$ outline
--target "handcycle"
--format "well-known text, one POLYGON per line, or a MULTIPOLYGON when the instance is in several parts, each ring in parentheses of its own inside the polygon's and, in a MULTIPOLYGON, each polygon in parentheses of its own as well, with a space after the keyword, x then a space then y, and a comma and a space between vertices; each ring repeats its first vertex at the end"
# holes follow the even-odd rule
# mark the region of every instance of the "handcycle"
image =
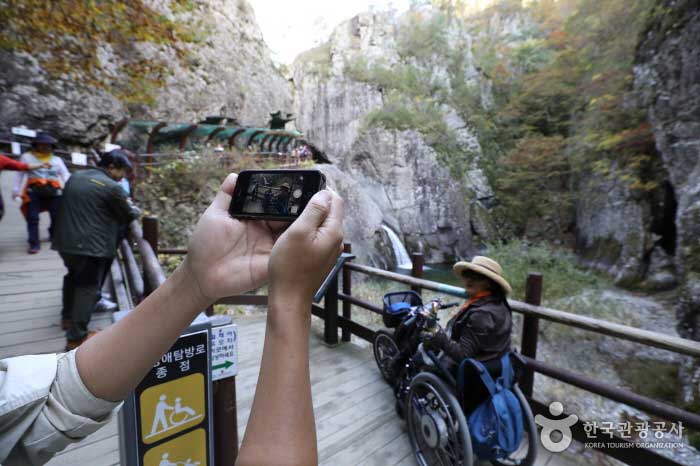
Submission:
MULTIPOLYGON (((461 364, 460 369, 465 371, 459 382, 441 361, 440 356, 424 348, 420 340, 421 332, 435 323, 437 311, 457 304, 444 304, 439 300, 434 300, 424 307, 421 297, 412 290, 385 294, 383 301, 383 320, 385 325, 394 331, 382 330, 376 331, 373 348, 375 360, 382 376, 393 388, 396 400, 396 413, 407 422, 411 445, 418 464, 422 466, 447 465, 473 466, 475 457, 472 446, 467 417, 489 395, 475 368, 469 364, 461 364)), ((512 352, 508 356, 515 373, 515 381, 511 388, 522 409, 523 437, 517 449, 509 455, 490 461, 496 466, 531 466, 536 459, 538 434, 531 409, 517 382, 525 367, 525 362, 519 354, 512 352)), ((502 372, 499 358, 482 362, 494 379, 502 372)))

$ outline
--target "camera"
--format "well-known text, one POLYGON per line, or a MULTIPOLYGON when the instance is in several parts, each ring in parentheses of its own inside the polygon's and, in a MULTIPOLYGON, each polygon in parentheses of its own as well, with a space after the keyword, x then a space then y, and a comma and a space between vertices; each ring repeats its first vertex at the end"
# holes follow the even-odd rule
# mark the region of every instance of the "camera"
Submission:
POLYGON ((244 170, 239 173, 229 209, 230 214, 233 218, 286 221, 292 222, 300 215, 308 202, 315 193, 325 188, 326 182, 325 176, 319 170, 244 170))

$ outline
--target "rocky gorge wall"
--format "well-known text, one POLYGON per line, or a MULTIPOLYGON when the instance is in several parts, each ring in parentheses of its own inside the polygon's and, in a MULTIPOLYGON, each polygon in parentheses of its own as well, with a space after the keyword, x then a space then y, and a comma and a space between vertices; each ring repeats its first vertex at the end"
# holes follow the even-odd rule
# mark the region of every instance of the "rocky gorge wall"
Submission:
POLYGON ((666 1, 659 4, 657 17, 650 25, 638 48, 635 72, 635 87, 642 103, 646 108, 656 141, 658 151, 677 205, 673 222, 677 232, 674 261, 675 269, 680 281, 680 299, 678 308, 679 330, 683 336, 700 340, 700 61, 700 4, 692 1, 666 1))
MULTIPOLYGON (((480 147, 477 138, 452 107, 444 105, 440 108, 440 119, 456 136, 455 152, 473 155, 455 170, 450 169, 436 150, 419 130, 386 127, 368 124, 368 116, 384 107, 388 98, 388 89, 374 83, 359 80, 347 69, 360 59, 367 70, 374 66, 411 66, 437 86, 450 87, 447 64, 437 56, 418 59, 401 55, 399 51, 399 29, 403 18, 381 13, 363 13, 337 27, 326 44, 297 58, 293 67, 297 126, 328 155, 333 165, 324 169, 330 183, 346 198, 350 215, 346 215, 345 225, 347 240, 353 243, 362 259, 379 266, 396 265, 382 224, 395 230, 410 252, 425 252, 427 262, 444 262, 474 254, 479 244, 497 238, 488 213, 494 194, 479 164, 480 147)), ((475 81, 481 78, 471 58, 471 37, 455 24, 446 34, 450 50, 463 56, 462 74, 475 81)))
POLYGON ((253 126, 266 124, 270 112, 278 110, 289 111, 291 107, 291 93, 288 83, 273 64, 251 7, 245 0, 209 0, 194 3, 192 10, 173 12, 168 2, 149 1, 150 6, 170 19, 192 26, 199 39, 194 43, 180 44, 187 52, 186 59, 180 60, 172 46, 143 41, 120 45, 119 51, 109 43, 96 43, 99 64, 96 76, 101 85, 94 85, 62 75, 57 76, 42 66, 40 57, 24 52, 0 50, 0 128, 7 129, 15 124, 51 131, 64 142, 79 145, 91 145, 104 139, 109 132, 109 127, 124 117, 189 122, 211 115, 235 116, 241 123, 253 126), (161 88, 153 89, 153 103, 127 102, 110 92, 110 83, 123 81, 132 63, 153 60, 165 61, 168 71, 161 88))
POLYGON ((651 290, 666 290, 680 284, 677 312, 681 336, 700 339, 700 247, 697 239, 700 235, 700 115, 700 50, 697 46, 700 40, 700 4, 688 1, 667 1, 659 3, 637 47, 634 69, 634 81, 631 93, 632 104, 645 109, 656 145, 653 157, 653 175, 659 187, 648 193, 633 192, 620 180, 588 174, 576 187, 580 200, 577 205, 576 225, 579 252, 588 263, 611 274, 619 285, 640 287, 651 290))

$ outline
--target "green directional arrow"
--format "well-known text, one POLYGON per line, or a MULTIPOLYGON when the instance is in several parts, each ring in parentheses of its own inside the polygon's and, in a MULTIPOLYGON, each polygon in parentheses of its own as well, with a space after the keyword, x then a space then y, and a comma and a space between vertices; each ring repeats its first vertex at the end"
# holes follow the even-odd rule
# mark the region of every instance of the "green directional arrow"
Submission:
POLYGON ((218 369, 227 369, 235 364, 231 361, 227 360, 223 363, 212 366, 212 368, 213 370, 218 369))

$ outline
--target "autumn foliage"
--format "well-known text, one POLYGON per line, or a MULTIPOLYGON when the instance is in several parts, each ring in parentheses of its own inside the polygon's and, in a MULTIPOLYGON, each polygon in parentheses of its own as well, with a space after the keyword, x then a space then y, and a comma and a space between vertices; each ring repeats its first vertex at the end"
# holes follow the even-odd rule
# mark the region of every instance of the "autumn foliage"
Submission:
POLYGON ((497 90, 502 96, 497 118, 513 137, 500 139, 497 152, 490 154, 498 160, 492 176, 509 218, 515 219, 517 232, 526 233, 527 215, 539 215, 562 233, 572 225, 573 207, 576 200, 576 178, 593 175, 622 179, 630 190, 644 192, 656 189, 658 185, 652 169, 655 153, 653 135, 644 110, 636 105, 633 89, 633 67, 635 50, 654 3, 649 0, 630 2, 623 0, 561 0, 533 2, 521 11, 537 19, 538 29, 534 36, 504 55, 504 59, 516 64, 526 58, 536 66, 520 67, 522 74, 516 82, 502 84, 497 90), (547 57, 543 60, 531 61, 531 56, 547 57))
MULTIPOLYGON (((53 78, 63 78, 83 84, 106 89, 127 101, 151 98, 149 90, 161 86, 167 73, 168 65, 164 60, 153 57, 146 57, 135 48, 138 43, 149 43, 161 50, 168 48, 177 59, 183 59, 187 52, 182 45, 196 37, 190 26, 181 23, 150 7, 146 1, 86 0, 58 1, 34 0, 0 0, 0 49, 17 52, 24 52, 32 55, 53 78), (109 72, 102 56, 113 56, 122 73, 109 72)), ((171 14, 194 8, 190 0, 170 0, 166 4, 171 14)))

